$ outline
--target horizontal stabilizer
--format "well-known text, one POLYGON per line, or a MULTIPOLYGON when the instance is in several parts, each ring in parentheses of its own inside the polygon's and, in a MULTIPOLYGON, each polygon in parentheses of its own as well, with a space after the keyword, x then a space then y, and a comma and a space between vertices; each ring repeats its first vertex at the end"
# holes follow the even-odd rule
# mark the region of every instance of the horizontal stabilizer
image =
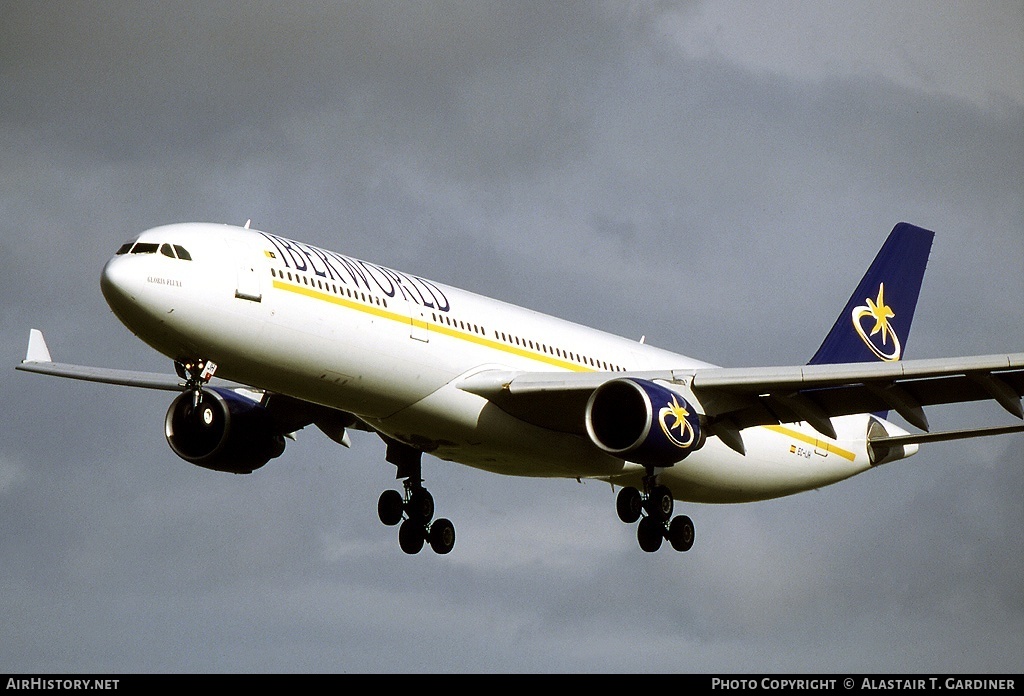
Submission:
POLYGON ((965 439, 1005 434, 1024 432, 1024 424, 1000 426, 929 433, 922 433, 868 438, 868 447, 874 450, 885 451, 895 446, 900 446, 965 439))

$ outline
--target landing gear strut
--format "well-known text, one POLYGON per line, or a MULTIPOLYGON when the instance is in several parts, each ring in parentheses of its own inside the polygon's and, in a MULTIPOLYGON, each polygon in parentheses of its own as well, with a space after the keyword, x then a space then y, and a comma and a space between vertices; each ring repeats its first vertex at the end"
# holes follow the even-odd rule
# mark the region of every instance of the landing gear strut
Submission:
POLYGON ((178 375, 185 380, 184 390, 193 394, 193 408, 197 408, 202 399, 202 389, 213 377, 217 369, 217 363, 200 359, 186 362, 175 361, 175 368, 178 375))
POLYGON ((682 552, 690 549, 694 541, 694 527, 691 519, 683 514, 672 519, 674 502, 671 491, 668 487, 657 483, 656 477, 650 469, 643 480, 643 492, 634 487, 625 487, 619 493, 616 500, 616 507, 619 518, 625 523, 630 524, 640 520, 637 530, 637 536, 640 547, 646 552, 658 551, 664 539, 668 539, 674 549, 682 552))
POLYGON ((214 425, 216 414, 213 408, 209 405, 201 406, 203 402, 203 387, 212 379, 218 367, 215 362, 199 359, 184 362, 180 361, 174 362, 176 372, 184 381, 184 392, 192 394, 192 407, 189 412, 191 417, 202 427, 208 428, 214 425))
POLYGON ((404 478, 404 494, 394 490, 385 490, 378 499, 378 516, 382 523, 389 526, 399 525, 399 545, 406 554, 417 554, 427 542, 435 553, 446 554, 453 549, 455 542, 455 527, 449 520, 442 518, 434 520, 434 501, 430 493, 423 487, 421 476, 420 451, 393 440, 385 440, 388 445, 386 459, 398 466, 397 478, 404 478))

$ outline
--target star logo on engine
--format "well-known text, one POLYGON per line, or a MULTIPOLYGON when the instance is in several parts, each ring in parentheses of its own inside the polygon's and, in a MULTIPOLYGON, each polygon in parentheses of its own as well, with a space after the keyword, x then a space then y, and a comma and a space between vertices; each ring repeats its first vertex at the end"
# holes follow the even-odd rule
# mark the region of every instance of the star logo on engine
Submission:
POLYGON ((659 411, 659 424, 666 437, 676 446, 682 448, 688 448, 692 446, 694 441, 694 429, 688 418, 691 414, 684 405, 680 404, 677 398, 673 396, 672 401, 659 411), (670 425, 667 421, 671 417, 673 421, 670 425), (674 431, 678 429, 678 434, 674 431))

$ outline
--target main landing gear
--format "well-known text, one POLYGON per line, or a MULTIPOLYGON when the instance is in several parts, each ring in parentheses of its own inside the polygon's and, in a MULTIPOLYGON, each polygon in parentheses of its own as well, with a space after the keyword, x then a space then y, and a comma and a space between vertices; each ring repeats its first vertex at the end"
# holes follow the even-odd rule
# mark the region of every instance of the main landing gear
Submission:
POLYGON ((398 478, 404 478, 404 495, 396 490, 386 490, 380 496, 378 502, 378 516, 382 523, 389 526, 399 525, 399 545, 406 554, 417 554, 427 542, 435 553, 447 555, 455 546, 455 528, 451 521, 445 518, 433 519, 434 509, 433 497, 422 485, 420 460, 422 452, 404 444, 386 439, 388 445, 386 459, 398 466, 398 478))
POLYGON ((681 552, 689 551, 694 541, 694 527, 691 519, 683 514, 671 519, 674 506, 671 490, 666 486, 658 484, 654 473, 648 472, 643 481, 643 492, 634 487, 625 487, 618 494, 616 504, 618 516, 624 523, 631 524, 640 519, 637 531, 637 536, 640 547, 647 552, 656 552, 667 538, 674 549, 681 552))
POLYGON ((432 521, 434 506, 433 498, 419 481, 406 480, 404 484, 405 488, 405 495, 396 490, 390 489, 383 492, 378 501, 378 515, 382 523, 390 526, 399 525, 399 545, 406 554, 417 554, 423 547, 426 541, 437 554, 447 554, 453 549, 455 542, 455 527, 448 519, 440 518, 432 521))

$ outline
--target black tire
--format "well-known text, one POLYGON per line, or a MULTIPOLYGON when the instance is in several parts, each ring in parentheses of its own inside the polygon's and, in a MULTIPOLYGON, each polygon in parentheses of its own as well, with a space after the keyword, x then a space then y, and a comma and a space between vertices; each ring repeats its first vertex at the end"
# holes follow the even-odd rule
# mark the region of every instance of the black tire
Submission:
POLYGON ((669 527, 668 536, 670 542, 674 549, 681 552, 688 551, 693 545, 695 538, 695 533, 694 526, 691 519, 684 514, 673 519, 669 527))
POLYGON ((439 518, 432 523, 429 530, 429 544, 434 552, 441 555, 449 553, 453 548, 455 544, 455 529, 453 524, 448 520, 444 518, 439 518))
POLYGON ((639 490, 633 487, 624 487, 619 493, 616 499, 616 509, 620 520, 626 524, 630 524, 636 522, 640 518, 642 509, 642 499, 639 490))
POLYGON ((380 496, 378 502, 378 515, 381 522, 386 525, 391 526, 399 524, 402 520, 404 501, 401 494, 395 490, 385 490, 380 496))
POLYGON ((425 489, 421 488, 417 488, 411 494, 407 510, 410 518, 416 520, 425 525, 432 519, 434 512, 434 501, 430 493, 425 489))
POLYGON ((196 428, 198 432, 203 433, 209 432, 218 426, 219 414, 217 410, 213 405, 213 399, 208 397, 205 394, 200 396, 199 402, 193 407, 190 403, 184 411, 186 419, 190 421, 196 428))
POLYGON ((664 535, 664 527, 662 523, 649 516, 643 518, 638 526, 637 536, 640 547, 646 552, 654 552, 658 550, 662 543, 664 535))
POLYGON ((409 555, 416 554, 422 549, 425 539, 424 529, 422 525, 416 521, 407 519, 402 524, 399 529, 399 543, 402 550, 409 555))
POLYGON ((206 402, 201 402, 197 414, 197 418, 201 427, 208 428, 212 428, 217 425, 218 413, 212 405, 206 402))
POLYGON ((674 506, 674 502, 671 491, 667 486, 661 485, 657 485, 652 490, 649 497, 647 509, 649 514, 660 522, 667 522, 671 517, 674 506))

